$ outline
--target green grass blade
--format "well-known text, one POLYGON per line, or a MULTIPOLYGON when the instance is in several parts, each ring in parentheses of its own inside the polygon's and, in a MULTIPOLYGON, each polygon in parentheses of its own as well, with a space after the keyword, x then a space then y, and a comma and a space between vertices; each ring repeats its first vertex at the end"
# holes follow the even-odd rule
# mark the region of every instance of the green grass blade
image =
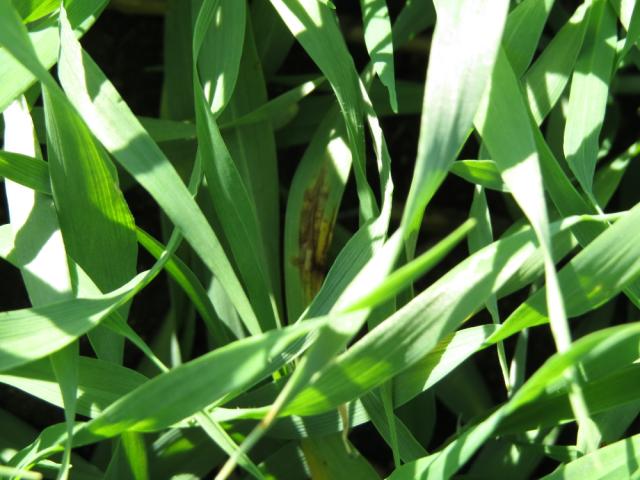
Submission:
POLYGON ((594 196, 599 205, 607 206, 614 194, 617 190, 631 161, 640 154, 640 143, 634 142, 627 150, 597 171, 594 181, 594 196))
MULTIPOLYGON (((32 251, 28 262, 20 266, 21 273, 33 307, 48 303, 66 300, 72 296, 72 281, 66 259, 67 254, 56 215, 48 198, 24 187, 9 182, 6 186, 9 211, 11 222, 7 227, 19 238, 29 234, 32 251)), ((50 358, 65 406, 65 421, 68 435, 72 432, 75 420, 78 346, 74 343, 58 351, 54 349, 50 358)), ((39 155, 33 123, 23 96, 5 111, 5 148, 32 155, 39 155)), ((67 441, 65 445, 62 464, 58 475, 58 479, 67 480, 70 466, 71 442, 67 441)))
POLYGON ((60 445, 66 435, 65 424, 54 424, 44 429, 40 434, 35 441, 15 454, 8 463, 19 468, 26 468, 35 465, 39 459, 44 458, 48 455, 62 451, 60 445), (46 445, 43 449, 46 453, 41 453, 39 449, 42 444, 46 445))
MULTIPOLYGON (((462 330, 444 339, 430 352, 423 357, 416 363, 395 377, 393 382, 394 402, 396 408, 405 404, 427 389, 431 388, 479 349, 496 327, 491 324, 462 330)), ((341 431, 343 427, 342 422, 336 411, 317 415, 305 416, 303 420, 297 416, 280 418, 272 428, 271 435, 280 438, 297 439, 315 435, 319 436, 341 431)), ((349 427, 355 427, 370 420, 359 399, 349 403, 349 427)), ((275 396, 270 384, 269 388, 257 389, 251 403, 270 403, 275 396)), ((257 418, 245 411, 247 418, 257 418)))
POLYGON ((375 110, 379 117, 385 117, 397 115, 408 115, 419 114, 421 111, 421 104, 424 93, 424 83, 414 82, 399 79, 396 83, 396 90, 398 102, 398 111, 394 113, 387 104, 388 93, 385 87, 379 82, 374 82, 371 86, 369 94, 375 110))
POLYGON ((0 153, 0 176, 4 177, 14 182, 32 189, 40 193, 51 194, 51 187, 50 183, 47 163, 39 159, 28 156, 2 150, 0 153))
POLYGON ((627 32, 627 36, 625 37, 623 47, 617 53, 616 67, 618 67, 632 48, 637 42, 640 35, 640 8, 636 1, 622 0, 614 0, 610 3, 618 15, 620 21, 627 32))
MULTIPOLYGON (((235 90, 242 56, 247 12, 247 4, 245 0, 216 0, 211 14, 215 19, 215 28, 208 28, 202 36, 202 42, 199 47, 199 52, 194 60, 194 67, 198 69, 210 111, 216 117, 223 111, 229 102, 235 90)), ((201 6, 211 2, 204 0, 199 0, 193 3, 194 12, 199 12, 201 6)))
POLYGON ((373 193, 366 179, 364 130, 362 119, 364 114, 358 76, 352 58, 347 49, 333 13, 326 5, 316 0, 271 0, 272 4, 292 33, 305 49, 334 89, 346 126, 347 135, 353 160, 362 220, 369 220, 378 213, 378 207, 373 193))
POLYGON ((473 220, 468 220, 440 242, 416 258, 391 273, 378 285, 373 284, 369 286, 369 291, 362 297, 358 298, 346 308, 346 312, 369 308, 379 305, 399 294, 404 289, 409 287, 415 280, 429 271, 472 230, 477 223, 473 220))
POLYGON ((65 421, 67 428, 67 435, 68 439, 66 443, 60 470, 57 476, 58 480, 65 480, 69 478, 69 470, 71 466, 71 456, 72 444, 71 437, 74 427, 77 405, 78 362, 79 356, 79 351, 78 342, 74 342, 66 347, 52 354, 50 358, 51 364, 58 384, 61 391, 61 395, 63 400, 65 421))
POLYGON ((24 23, 26 24, 48 15, 56 11, 60 4, 54 0, 41 0, 37 1, 33 0, 12 0, 13 6, 18 12, 24 23))
MULTIPOLYGON (((546 142, 539 129, 533 126, 533 132, 540 158, 540 165, 543 175, 545 185, 556 208, 563 216, 591 214, 596 213, 596 208, 585 200, 577 191, 571 183, 558 163, 546 142)), ((589 222, 575 225, 573 232, 582 246, 586 246, 599 234, 605 229, 606 225, 594 222, 589 222)), ((640 286, 634 283, 625 287, 625 293, 635 305, 640 305, 640 286)), ((627 154, 633 155, 633 146, 627 154)))
MULTIPOLYGON (((222 327, 211 301, 200 281, 190 268, 176 256, 173 254, 167 262, 165 267, 167 271, 172 277, 181 287, 192 302, 216 341, 226 345, 231 339, 228 330, 222 327)), ((160 259, 167 248, 147 233, 138 228, 137 231, 137 238, 141 245, 156 259, 160 259)))
MULTIPOLYGON (((535 236, 530 229, 525 229, 491 244, 467 259, 418 296, 411 302, 371 331, 340 356, 293 401, 283 414, 308 415, 324 412, 352 399, 377 386, 422 359, 444 338, 462 322, 482 306, 490 294, 498 292, 511 276, 517 277, 533 256, 541 254, 533 244, 535 236), (456 309, 449 308, 455 304, 456 309)), ((566 232, 578 219, 574 218, 552 226, 552 234, 554 238, 562 232, 566 232)))
POLYGON ((127 302, 134 287, 138 287, 144 277, 144 273, 122 288, 99 299, 76 299, 35 308, 10 311, 2 314, 3 320, 0 332, 0 369, 4 370, 15 367, 46 356, 62 348, 93 328, 105 317, 127 302))
MULTIPOLYGON (((395 423, 395 429, 389 428, 388 416, 383 405, 381 400, 372 393, 363 395, 361 400, 366 410, 367 414, 376 428, 390 446, 397 444, 397 456, 401 458, 403 462, 408 462, 426 455, 426 451, 403 422, 393 413, 392 419, 395 423), (395 430, 397 432, 394 439, 391 432, 395 430)), ((394 456, 394 463, 399 466, 399 463, 394 456)))
POLYGON ((504 432, 523 431, 533 424, 543 426, 552 423, 560 423, 574 419, 568 399, 568 390, 567 379, 562 375, 563 371, 579 363, 584 373, 585 395, 594 412, 603 412, 632 401, 637 394, 635 386, 627 382, 638 375, 637 361, 638 355, 637 350, 638 322, 602 329, 577 340, 575 346, 565 355, 554 355, 535 373, 523 388, 523 393, 504 406, 509 411, 499 431, 504 432))
POLYGON ((638 473, 638 456, 637 452, 640 447, 640 435, 635 435, 609 445, 560 467, 551 474, 544 476, 543 480, 554 480, 558 479, 573 480, 587 477, 612 478, 631 478, 638 473))
MULTIPOLYGON (((50 303, 51 299, 42 307, 3 312, 4 318, 0 335, 0 369, 6 369, 21 365, 40 358, 61 349, 83 334, 93 329, 105 318, 127 303, 159 273, 176 248, 177 242, 171 241, 170 248, 154 265, 151 270, 138 275, 119 289, 103 296, 91 280, 79 267, 75 267, 79 298, 50 303)), ((28 270, 33 259, 33 252, 30 246, 16 241, 17 237, 10 225, 0 226, 0 257, 5 259, 18 268, 28 270)), ((121 326, 117 322, 118 318, 113 318, 115 331, 139 344, 137 336, 127 329, 126 323, 120 318, 121 326)), ((55 285, 48 263, 47 270, 49 278, 45 285, 55 285)), ((39 221, 41 227, 52 227, 39 221)), ((51 290, 47 288, 46 294, 51 296, 51 290)), ((41 280, 34 274, 35 279, 41 280)))
POLYGON ((4 466, 2 465, 0 468, 0 475, 12 478, 17 476, 26 480, 41 480, 43 477, 41 473, 27 470, 4 466))
MULTIPOLYGON (((81 415, 92 418, 97 416, 112 403, 141 385, 148 380, 145 376, 133 370, 111 363, 88 357, 80 356, 78 360, 77 412, 81 415)), ((0 382, 10 385, 51 404, 63 408, 64 406, 61 393, 56 384, 56 377, 48 360, 38 360, 14 369, 3 372, 0 376, 0 382)))
POLYGON ((319 325, 310 322, 296 326, 270 332, 239 341, 216 350, 154 378, 110 406, 98 417, 88 423, 81 433, 76 434, 78 443, 93 442, 101 438, 114 436, 126 430, 147 431, 154 431, 165 428, 176 422, 192 415, 213 402, 223 398, 226 394, 243 390, 263 378, 282 366, 287 359, 282 353, 293 343, 301 340, 319 325), (193 380, 209 377, 210 388, 202 389, 199 381, 193 380), (233 368, 240 362, 245 366, 241 372, 233 368), (270 363, 263 362, 264 355, 268 355, 272 359, 270 363), (154 402, 158 398, 163 398, 164 402, 154 402))
POLYGON ((152 479, 164 476, 176 476, 184 473, 188 469, 188 473, 198 478, 205 476, 211 471, 212 467, 220 463, 223 459, 224 452, 205 439, 199 438, 195 439, 189 430, 181 430, 175 429, 160 435, 152 444, 154 459, 150 466, 152 479))
MULTIPOLYGON (((491 89, 478 113, 475 121, 477 128, 512 194, 531 222, 542 246, 546 252, 545 267, 547 282, 556 285, 555 274, 548 235, 548 221, 541 172, 538 163, 538 155, 531 129, 528 113, 521 99, 518 83, 505 55, 502 51, 496 63, 493 75, 491 89)), ((552 328, 559 349, 565 349, 570 342, 569 331, 563 311, 562 298, 558 296, 556 287, 550 287, 548 300, 550 309, 553 313, 552 328)))
MULTIPOLYGON (((268 119, 274 128, 280 127, 290 121, 292 116, 294 116, 298 108, 298 103, 314 91, 320 85, 325 81, 324 77, 319 77, 308 81, 268 101, 262 100, 260 105, 255 105, 253 110, 241 114, 238 118, 234 118, 227 121, 222 117, 220 127, 223 131, 224 130, 240 126, 261 123, 265 123, 268 119)), ((265 97, 260 94, 260 98, 265 97)))
MULTIPOLYGON (((626 352, 626 343, 633 344, 638 340, 638 324, 632 324, 601 330, 578 340, 565 352, 555 354, 518 390, 510 400, 485 419, 467 429, 439 453, 420 459, 397 470, 390 476, 390 480, 398 480, 418 477, 423 478, 441 478, 450 476, 455 473, 499 426, 501 422, 530 405, 539 412, 544 412, 543 416, 555 414, 554 410, 547 407, 541 411, 535 403, 550 385, 561 381, 566 387, 560 394, 566 398, 569 387, 566 374, 577 364, 586 362, 604 371, 617 364, 619 368, 625 364, 620 362, 620 352, 626 352), (602 362, 608 364, 603 370, 602 362)), ((637 347, 631 348, 629 362, 637 358, 637 347)), ((593 389, 588 392, 587 398, 591 398, 593 389)), ((522 432, 528 427, 521 424, 522 432)))
MULTIPOLYGON (((616 413, 616 409, 628 407, 636 402, 638 397, 637 383, 640 373, 637 365, 629 365, 625 367, 609 366, 615 372, 600 378, 585 383, 583 388, 590 409, 595 415, 616 413)), ((564 424, 575 420, 566 392, 566 386, 558 382, 559 390, 551 392, 545 392, 532 404, 525 405, 505 419, 497 430, 501 434, 510 434, 522 432, 531 428, 546 427, 564 424)))
POLYGON ((271 6, 268 0, 258 0, 251 3, 251 15, 256 41, 257 52, 263 67, 265 77, 269 78, 273 77, 277 70, 281 67, 295 40, 277 13, 271 6))
POLYGON ((297 363, 296 368, 260 423, 256 426, 246 438, 235 455, 232 455, 222 468, 220 478, 226 478, 233 470, 240 457, 250 450, 259 439, 263 437, 279 414, 309 382, 312 377, 323 369, 333 358, 336 354, 344 349, 348 341, 355 336, 366 320, 366 316, 360 313, 347 316, 329 316, 327 320, 318 330, 317 336, 304 357, 297 363))
MULTIPOLYGON (((2 79, 2 87, 0 87, 0 111, 4 110, 15 98, 27 90, 35 81, 37 76, 27 68, 25 68, 16 60, 8 49, 2 49, 0 53, 0 79, 2 79)), ((46 68, 51 68, 57 61, 59 49, 58 19, 53 16, 43 21, 39 28, 28 34, 39 58, 46 68)), ((64 3, 69 12, 70 22, 76 34, 81 35, 89 29, 101 12, 106 6, 108 2, 104 0, 70 0, 64 3)))
MULTIPOLYGON (((196 131, 195 126, 192 122, 186 121, 178 121, 152 117, 142 116, 137 116, 138 120, 155 142, 159 143, 170 142, 176 140, 194 140, 196 136, 196 131)), ((46 132, 44 114, 44 108, 36 106, 32 110, 32 115, 36 128, 36 132, 44 138, 46 137, 46 132)))
POLYGON ((384 86, 388 89, 389 101, 394 112, 398 112, 398 104, 395 83, 395 73, 394 68, 392 32, 391 23, 386 3, 386 0, 361 0, 360 3, 363 19, 365 43, 375 71, 384 86))
POLYGON ((121 435, 114 454, 108 467, 104 477, 105 480, 115 480, 121 478, 131 478, 134 480, 148 480, 148 461, 146 449, 144 441, 140 434, 133 432, 126 432, 121 435))
POLYGON ((406 2, 404 7, 396 19, 393 28, 393 43, 397 46, 403 45, 416 36, 417 34, 431 26, 436 22, 436 13, 434 7, 433 2, 424 2, 411 0, 406 2))
POLYGON ((599 147, 599 139, 608 99, 610 79, 613 71, 617 38, 615 15, 607 0, 593 2, 590 9, 589 20, 582 50, 578 58, 572 78, 567 114, 563 148, 568 163, 585 192, 593 197, 592 186, 599 147))
POLYGON ((338 434, 321 439, 310 438, 302 442, 302 448, 308 463, 312 478, 347 478, 355 480, 376 480, 380 478, 377 472, 369 463, 358 451, 351 447, 351 452, 347 451, 346 446, 338 434))
POLYGON ((483 339, 488 338, 496 329, 496 325, 483 325, 459 330, 443 339, 426 355, 415 364, 395 377, 393 381, 394 387, 394 404, 401 405, 406 403, 421 393, 435 386, 475 353, 484 343, 483 339))
POLYGON ((556 35, 527 72, 524 78, 525 87, 529 104, 536 124, 541 124, 544 119, 559 99, 568 83, 583 42, 589 16, 587 13, 589 4, 586 2, 578 7, 573 15, 556 35))
POLYGON ((66 39, 63 46, 59 68, 61 82, 71 101, 96 137, 116 159, 151 195, 184 236, 207 267, 220 278, 230 299, 249 329, 257 329, 257 319, 218 239, 173 167, 124 103, 113 86, 95 64, 82 50, 63 23, 62 32, 66 39), (91 95, 96 90, 99 94, 91 95))
POLYGON ((195 139, 196 135, 195 127, 192 123, 186 122, 181 122, 155 118, 151 117, 138 117, 139 121, 155 142, 168 142, 174 140, 195 139))
MULTIPOLYGON (((491 222, 491 216, 484 189, 480 186, 475 186, 474 193, 470 210, 470 218, 476 221, 477 228, 470 232, 468 236, 469 253, 474 253, 493 242, 493 230, 491 222)), ((500 368, 508 395, 512 389, 510 380, 506 354, 503 343, 497 343, 497 351, 500 368)), ((498 325, 501 324, 496 295, 492 295, 487 299, 486 306, 492 319, 493 323, 498 325)))
MULTIPOLYGON (((227 455, 232 456, 237 454, 239 450, 238 445, 220 425, 204 413, 198 413, 195 416, 201 426, 213 441, 224 450, 227 455)), ((255 478, 261 480, 265 479, 260 470, 248 456, 240 453, 238 463, 250 473, 255 478)), ((220 479, 220 472, 215 476, 216 480, 220 479)))
MULTIPOLYGON (((640 272, 640 263, 637 259, 640 254, 636 249, 638 242, 632 240, 638 235, 637 222, 640 215, 640 207, 636 207, 604 232, 570 261, 568 265, 561 270, 559 275, 560 285, 563 291, 568 315, 573 317, 593 309, 607 301, 620 292, 623 287, 635 280, 640 272)), ((545 291, 540 290, 514 312, 505 322, 502 328, 492 339, 503 338, 529 326, 539 325, 548 321, 546 309, 542 300, 545 291)))
MULTIPOLYGON (((167 272, 180 284, 192 300, 207 325, 211 330, 216 338, 222 338, 226 344, 229 338, 227 331, 219 328, 217 316, 209 298, 204 288, 191 270, 175 255, 169 255, 166 265, 167 272)), ((15 163, 24 162, 30 166, 19 175, 20 184, 29 187, 37 184, 41 190, 47 190, 50 195, 50 185, 48 177, 48 166, 46 162, 26 156, 2 151, 0 155, 10 160, 11 164, 15 163)), ((167 249, 149 235, 138 228, 136 231, 138 239, 142 246, 154 256, 158 261, 167 249)), ((139 339, 132 332, 121 317, 108 320, 105 326, 119 332, 138 346, 142 346, 139 339)), ((22 172, 22 168, 16 167, 22 172)))
MULTIPOLYGON (((259 320, 259 331, 253 327, 249 332, 254 333, 275 328, 281 325, 267 263, 262 236, 258 222, 256 207, 249 188, 243 180, 238 167, 232 158, 207 103, 198 72, 193 70, 196 119, 200 151, 204 170, 210 192, 218 218, 245 284, 251 301, 259 320)), ((196 22, 193 49, 194 60, 201 48, 197 37, 204 37, 204 33, 209 28, 208 19, 213 16, 217 2, 206 1, 199 12, 196 22)))
MULTIPOLYGON (((280 201, 278 166, 275 139, 272 125, 266 117, 254 123, 245 125, 238 125, 223 132, 225 142, 251 195, 251 199, 255 206, 266 258, 266 268, 269 274, 276 302, 280 308, 282 302, 280 288, 281 283, 280 240, 279 228, 280 222, 280 201)), ((236 90, 220 120, 221 124, 250 116, 262 107, 267 105, 267 90, 260 61, 257 55, 252 25, 248 20, 245 32, 244 50, 240 64, 236 90)))
MULTIPOLYGON (((60 91, 51 91, 45 88, 43 96, 48 137, 49 170, 51 179, 53 197, 67 253, 72 257, 102 291, 110 291, 124 284, 136 274, 137 246, 134 221, 118 185, 117 173, 107 154, 92 136, 88 129, 70 105, 60 95, 60 91), (119 261, 114 263, 109 253, 117 254, 119 261), (86 208, 76 208, 83 204, 86 208)), ((122 361, 123 347, 122 338, 100 329, 93 334, 92 343, 102 357, 117 363, 122 361)), ((127 308, 121 312, 126 318, 127 308)))
POLYGON ((403 225, 409 235, 415 235, 420 224, 426 206, 444 179, 467 136, 472 126, 472 121, 490 77, 502 34, 508 6, 507 2, 468 2, 460 0, 452 2, 437 2, 438 19, 431 49, 424 96, 417 158, 411 187, 403 215, 403 225))
POLYGON ((508 188, 502 180, 500 173, 495 164, 492 160, 460 160, 453 163, 450 171, 455 175, 460 177, 473 184, 480 185, 485 188, 493 190, 508 192, 508 188))
POLYGON ((519 233, 494 243, 463 262, 404 307, 366 335, 343 354, 303 391, 296 398, 285 411, 290 414, 310 414, 325 411, 353 398, 379 385, 425 356, 443 338, 453 330, 468 316, 481 306, 492 291, 499 288, 501 282, 493 283, 498 279, 507 278, 517 270, 536 249, 531 243, 533 234, 529 231, 519 233), (453 309, 449 308, 454 301, 457 307, 453 309))
MULTIPOLYGON (((502 50, 498 56, 493 74, 491 88, 478 112, 475 123, 505 182, 509 187, 516 201, 531 223, 542 248, 547 288, 545 292, 552 334, 558 351, 562 352, 569 348, 571 341, 571 335, 552 254, 552 247, 549 231, 548 217, 538 153, 533 134, 529 114, 520 94, 519 84, 505 54, 502 50)), ((593 429, 578 382, 573 382, 572 404, 580 420, 580 428, 593 429)), ((595 448, 594 435, 589 435, 589 448, 595 448)))
POLYGON ((511 64, 517 76, 521 76, 526 70, 534 55, 547 18, 555 0, 525 0, 516 6, 509 14, 505 27, 502 43, 511 64))
POLYGON ((0 182, 7 199, 0 228, 0 262, 23 281, 3 292, 10 302, 0 314, 0 386, 9 416, 1 408, 0 461, 16 479, 23 471, 66 480, 182 478, 376 478, 529 477, 557 466, 556 476, 637 476, 635 436, 628 451, 603 447, 630 435, 640 408, 640 324, 633 313, 640 303, 640 208, 636 197, 638 142, 629 122, 640 60, 640 11, 636 0, 496 0, 407 0, 398 7, 387 0, 362 0, 348 7, 331 0, 146 0, 140 7, 122 6, 136 0, 0 0, 0 182), (106 14, 85 42, 89 52, 113 39, 107 71, 134 52, 125 51, 149 24, 145 47, 161 46, 164 57, 146 70, 144 103, 135 103, 139 88, 117 72, 111 83, 78 41, 106 7, 164 14, 154 19, 106 14), (122 84, 124 97, 150 112, 153 95, 159 93, 159 114, 135 115, 113 84, 122 84), (371 441, 388 448, 380 464, 365 447, 371 441), (62 423, 47 426, 36 414, 50 408, 62 423), (464 190, 441 191, 449 171, 463 180, 449 179, 464 190), (34 418, 21 423, 11 416, 33 406, 34 418), (426 67, 426 80, 415 80, 414 70, 426 67), (411 165, 411 143, 417 139, 416 163, 411 165), (557 352, 542 344, 550 332, 557 352), (470 211, 459 208, 469 190, 470 211), (150 254, 137 259, 138 243, 150 254), (457 244, 467 236, 469 254, 457 244))

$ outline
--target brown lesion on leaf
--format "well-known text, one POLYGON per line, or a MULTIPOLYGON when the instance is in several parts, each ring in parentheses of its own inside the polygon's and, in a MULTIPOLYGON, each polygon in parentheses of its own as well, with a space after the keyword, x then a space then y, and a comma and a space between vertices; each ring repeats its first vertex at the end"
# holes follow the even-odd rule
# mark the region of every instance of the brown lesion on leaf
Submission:
POLYGON ((319 290, 326 274, 327 266, 327 253, 332 240, 336 211, 325 211, 329 193, 329 185, 327 181, 326 167, 322 167, 315 180, 306 190, 304 194, 299 226, 299 255, 292 261, 299 269, 306 303, 310 302, 319 290))

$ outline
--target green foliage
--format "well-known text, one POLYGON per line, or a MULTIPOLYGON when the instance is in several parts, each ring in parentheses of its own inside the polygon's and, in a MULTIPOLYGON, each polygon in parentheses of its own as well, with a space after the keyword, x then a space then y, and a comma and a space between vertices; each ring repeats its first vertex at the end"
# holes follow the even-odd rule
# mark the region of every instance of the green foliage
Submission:
MULTIPOLYGON (((7 223, 0 225, 0 257, 22 280, 30 305, 0 312, 0 382, 28 405, 61 409, 62 424, 18 415, 0 403, 0 476, 10 478, 147 479, 164 478, 353 479, 442 479, 466 471, 470 478, 630 478, 638 475, 640 440, 633 424, 640 410, 640 206, 637 193, 639 141, 628 109, 629 98, 619 86, 638 76, 640 9, 637 1, 469 0, 361 0, 355 11, 329 0, 172 0, 149 7, 165 16, 163 87, 159 118, 138 116, 82 45, 82 37, 108 6, 105 0, 0 0, 0 108, 3 128, 0 166, 7 223), (410 169, 398 161, 398 134, 388 135, 398 122, 420 129, 410 169), (447 182, 469 191, 470 203, 439 232, 433 227, 454 198, 447 182), (130 312, 166 279, 166 316, 130 312), (152 200, 163 228, 151 235, 134 202, 135 194, 152 200), (368 423, 370 440, 388 446, 388 462, 368 454, 356 432, 368 423), (427 73, 424 83, 406 77, 402 61, 417 51, 427 73), (287 64, 305 56, 314 67, 303 75, 287 74, 287 64), (450 437, 433 435, 445 404, 459 422, 440 426, 450 437), (153 258, 149 269, 140 268, 143 250, 153 258), (469 255, 459 250, 467 237, 469 255)), ((144 1, 118 7, 145 11, 144 1)))

